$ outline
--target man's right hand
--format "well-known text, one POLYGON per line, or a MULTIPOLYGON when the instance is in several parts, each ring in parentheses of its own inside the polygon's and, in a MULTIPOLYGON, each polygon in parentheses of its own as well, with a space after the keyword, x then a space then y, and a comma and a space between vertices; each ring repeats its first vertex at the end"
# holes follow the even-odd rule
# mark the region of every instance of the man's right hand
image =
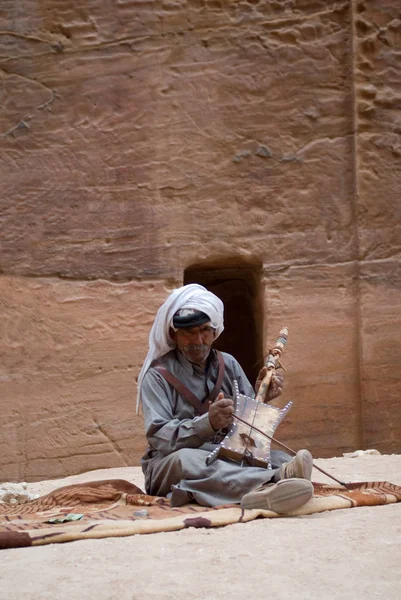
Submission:
POLYGON ((208 413, 211 426, 215 430, 223 429, 230 426, 233 422, 234 404, 233 399, 225 398, 223 393, 220 392, 215 402, 211 404, 208 413))

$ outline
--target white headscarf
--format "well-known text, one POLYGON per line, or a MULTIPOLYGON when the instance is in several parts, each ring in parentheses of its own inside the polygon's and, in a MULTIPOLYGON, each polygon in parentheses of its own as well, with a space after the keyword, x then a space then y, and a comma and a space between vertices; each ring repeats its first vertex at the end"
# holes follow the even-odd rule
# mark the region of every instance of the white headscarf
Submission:
POLYGON ((224 311, 224 306, 222 301, 215 295, 204 287, 198 284, 189 284, 176 289, 172 292, 158 311, 149 336, 149 350, 139 375, 138 380, 137 413, 138 415, 141 398, 140 399, 142 381, 152 362, 176 347, 176 343, 170 337, 169 331, 172 326, 173 317, 177 310, 187 308, 199 310, 205 313, 209 316, 211 325, 216 331, 215 339, 221 334, 224 329, 223 319, 224 311))

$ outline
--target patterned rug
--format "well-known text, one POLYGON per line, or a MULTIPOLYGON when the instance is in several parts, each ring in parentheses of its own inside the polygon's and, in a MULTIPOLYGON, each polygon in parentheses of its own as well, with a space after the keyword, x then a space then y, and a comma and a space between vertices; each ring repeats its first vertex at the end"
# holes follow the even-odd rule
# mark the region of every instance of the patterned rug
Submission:
POLYGON ((25 504, 14 505, 0 504, 0 549, 40 545, 92 538, 116 537, 178 530, 190 527, 207 528, 251 521, 257 518, 286 518, 339 509, 389 504, 401 501, 401 487, 387 482, 363 482, 347 484, 349 489, 314 483, 314 497, 302 507, 284 516, 267 510, 243 510, 237 505, 224 505, 213 508, 206 508, 192 503, 178 508, 171 508, 166 498, 147 496, 136 486, 124 480, 113 479, 66 486, 25 504))

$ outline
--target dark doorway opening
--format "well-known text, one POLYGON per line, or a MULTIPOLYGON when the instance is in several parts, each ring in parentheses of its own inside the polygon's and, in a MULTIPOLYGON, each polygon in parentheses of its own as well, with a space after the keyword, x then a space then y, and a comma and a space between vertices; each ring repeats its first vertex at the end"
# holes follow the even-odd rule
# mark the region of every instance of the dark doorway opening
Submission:
POLYGON ((214 345, 217 349, 230 353, 238 360, 253 386, 259 370, 263 365, 263 294, 261 281, 262 269, 262 264, 232 263, 226 263, 201 264, 188 267, 184 273, 184 284, 197 283, 202 285, 215 294, 223 301, 225 309, 224 314, 224 321, 225 329, 214 345))

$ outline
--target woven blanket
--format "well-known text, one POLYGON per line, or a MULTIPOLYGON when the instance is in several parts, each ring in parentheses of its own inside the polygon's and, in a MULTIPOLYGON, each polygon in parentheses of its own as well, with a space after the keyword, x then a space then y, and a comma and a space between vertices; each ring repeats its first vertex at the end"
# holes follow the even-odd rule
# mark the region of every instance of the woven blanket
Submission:
POLYGON ((347 484, 349 489, 314 483, 314 497, 300 508, 285 516, 263 509, 242 510, 239 505, 224 505, 213 508, 205 508, 193 503, 172 509, 167 498, 148 496, 128 481, 115 479, 65 486, 26 504, 12 505, 0 505, 0 549, 40 545, 92 538, 116 537, 178 530, 190 527, 216 527, 237 523, 243 523, 259 518, 285 518, 338 509, 389 504, 401 501, 401 487, 387 482, 368 482, 347 484))

